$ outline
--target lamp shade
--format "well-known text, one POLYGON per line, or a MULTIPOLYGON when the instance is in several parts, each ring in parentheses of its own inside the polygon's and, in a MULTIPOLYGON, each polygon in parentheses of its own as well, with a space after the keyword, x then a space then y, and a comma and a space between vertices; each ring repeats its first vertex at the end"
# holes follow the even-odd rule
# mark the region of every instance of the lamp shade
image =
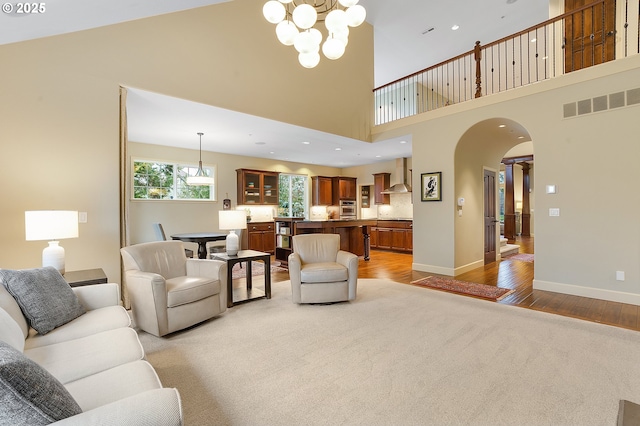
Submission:
POLYGON ((25 211, 25 229, 27 241, 46 240, 57 240, 71 238, 77 238, 79 234, 78 227, 78 211, 73 211, 50 210, 46 211, 25 211))
POLYGON ((246 213, 242 210, 220 210, 219 213, 219 229, 224 230, 246 229, 246 213))

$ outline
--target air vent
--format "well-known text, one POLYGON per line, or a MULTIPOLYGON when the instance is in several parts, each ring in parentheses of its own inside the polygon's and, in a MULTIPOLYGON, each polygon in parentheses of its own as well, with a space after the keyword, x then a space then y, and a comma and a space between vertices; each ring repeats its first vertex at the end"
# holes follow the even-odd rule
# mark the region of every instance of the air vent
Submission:
POLYGON ((626 91, 613 93, 579 101, 563 104, 563 118, 570 118, 579 115, 586 115, 592 113, 599 112, 626 106, 640 105, 640 88, 634 88, 626 91))
POLYGON ((421 34, 424 35, 435 30, 435 27, 432 27, 423 31, 422 32, 421 34))

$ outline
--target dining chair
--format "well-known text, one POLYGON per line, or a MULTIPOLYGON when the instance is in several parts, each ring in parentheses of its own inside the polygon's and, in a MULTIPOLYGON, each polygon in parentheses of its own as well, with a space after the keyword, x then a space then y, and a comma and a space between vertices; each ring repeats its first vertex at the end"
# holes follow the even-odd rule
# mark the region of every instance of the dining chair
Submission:
MULTIPOLYGON (((154 230, 156 237, 157 241, 166 241, 167 239, 163 227, 161 223, 153 223, 154 230)), ((194 254, 193 250, 185 248, 184 250, 187 258, 193 258, 194 254)))

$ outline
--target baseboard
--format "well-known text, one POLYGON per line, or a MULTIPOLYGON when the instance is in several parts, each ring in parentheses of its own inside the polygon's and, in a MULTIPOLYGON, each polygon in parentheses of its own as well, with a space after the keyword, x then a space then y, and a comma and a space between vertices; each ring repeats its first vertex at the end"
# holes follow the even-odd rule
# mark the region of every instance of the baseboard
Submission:
POLYGON ((533 279, 533 289, 573 295, 616 302, 636 305, 640 306, 640 294, 629 293, 604 289, 587 287, 568 284, 558 283, 533 279))
POLYGON ((455 268, 455 276, 484 266, 484 260, 479 260, 474 262, 473 262, 463 266, 455 268))
POLYGON ((460 267, 454 268, 447 268, 438 266, 421 264, 417 263, 412 263, 412 269, 419 271, 440 274, 440 275, 455 276, 472 270, 480 267, 484 266, 484 260, 480 260, 460 267))
POLYGON ((446 268, 432 265, 427 265, 416 263, 412 263, 412 269, 414 270, 439 274, 441 275, 454 276, 454 269, 450 268, 446 268))

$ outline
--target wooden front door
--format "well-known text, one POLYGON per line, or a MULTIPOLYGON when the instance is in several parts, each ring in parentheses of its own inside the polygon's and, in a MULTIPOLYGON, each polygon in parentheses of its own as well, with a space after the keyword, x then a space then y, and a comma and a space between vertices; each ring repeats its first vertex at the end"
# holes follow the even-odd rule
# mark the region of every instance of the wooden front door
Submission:
POLYGON ((496 223, 498 223, 496 216, 496 174, 494 171, 484 170, 484 264, 488 264, 496 261, 496 223))
POLYGON ((590 4, 594 0, 565 0, 565 13, 576 12, 565 18, 565 41, 564 45, 565 65, 565 73, 603 63, 615 59, 615 15, 616 5, 615 0, 607 0, 591 7, 583 8, 583 6, 590 4))

